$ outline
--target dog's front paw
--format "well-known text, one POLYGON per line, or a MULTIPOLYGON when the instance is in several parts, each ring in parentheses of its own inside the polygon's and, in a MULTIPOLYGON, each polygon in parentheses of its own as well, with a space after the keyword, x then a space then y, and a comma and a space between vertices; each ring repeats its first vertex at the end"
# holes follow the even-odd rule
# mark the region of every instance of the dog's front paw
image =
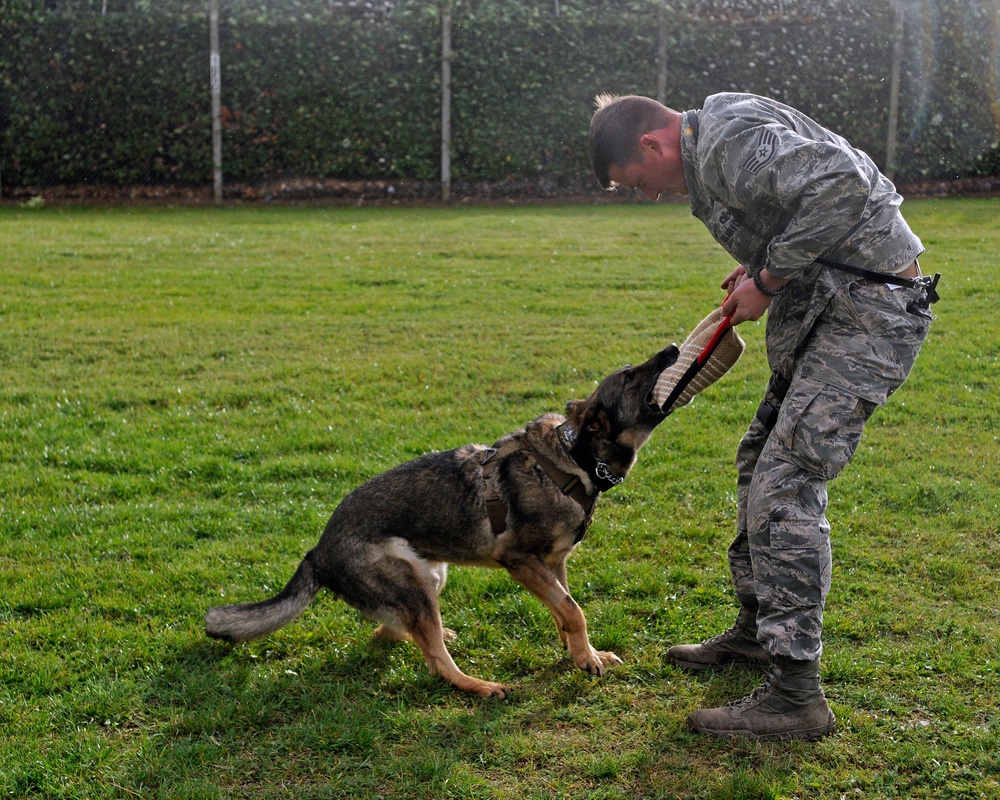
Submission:
POLYGON ((506 699, 510 694, 510 688, 503 685, 486 681, 477 681, 477 686, 470 690, 481 697, 486 698, 506 699))
POLYGON ((613 653, 597 650, 588 646, 583 658, 574 658, 577 666, 585 672, 595 675, 599 678, 603 676, 605 667, 615 667, 622 663, 621 659, 613 653))
POLYGON ((598 651, 590 646, 583 659, 575 659, 578 666, 585 671, 597 677, 602 677, 606 667, 616 666, 623 663, 621 659, 613 652, 603 651, 598 651))
POLYGON ((623 660, 614 653, 609 651, 597 651, 597 656, 605 667, 611 667, 620 665, 624 663, 623 660))

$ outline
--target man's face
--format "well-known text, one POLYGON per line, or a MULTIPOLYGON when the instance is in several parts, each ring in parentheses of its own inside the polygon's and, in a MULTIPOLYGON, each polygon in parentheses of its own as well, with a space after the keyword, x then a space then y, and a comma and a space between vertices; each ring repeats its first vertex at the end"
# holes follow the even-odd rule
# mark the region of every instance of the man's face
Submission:
POLYGON ((664 193, 683 193, 685 189, 680 159, 679 146, 675 155, 657 131, 643 136, 640 141, 640 160, 623 166, 615 165, 608 170, 609 178, 616 184, 629 189, 639 190, 648 198, 655 201, 664 193))
POLYGON ((623 167, 613 166, 608 171, 608 175, 617 187, 640 191, 651 200, 656 201, 661 194, 662 190, 656 180, 655 165, 648 163, 652 160, 650 155, 644 152, 642 160, 623 167))

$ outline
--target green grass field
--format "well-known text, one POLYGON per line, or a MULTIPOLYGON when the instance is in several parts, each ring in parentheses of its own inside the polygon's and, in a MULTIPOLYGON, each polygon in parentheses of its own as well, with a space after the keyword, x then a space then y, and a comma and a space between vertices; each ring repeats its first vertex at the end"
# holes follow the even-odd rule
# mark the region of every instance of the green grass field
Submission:
POLYGON ((928 248, 923 270, 943 272, 938 316, 910 381, 875 415, 853 464, 830 486, 835 572, 827 613, 823 680, 840 728, 822 743, 757 744, 703 739, 686 731, 687 713, 749 693, 761 676, 738 672, 693 677, 666 664, 666 647, 719 633, 735 615, 724 554, 735 528, 734 452, 767 380, 762 323, 740 326, 748 351, 730 374, 658 428, 625 484, 604 495, 587 538, 570 562, 570 587, 587 615, 595 647, 615 650, 626 662, 598 681, 573 667, 544 608, 499 571, 453 568, 441 601, 445 623, 459 633, 452 655, 468 673, 517 687, 507 702, 463 697, 428 674, 416 647, 373 645, 371 623, 325 594, 297 622, 264 641, 233 648, 205 639, 201 623, 207 605, 261 599, 282 587, 342 496, 363 480, 412 456, 473 441, 487 444, 544 411, 560 411, 614 369, 680 340, 723 297, 717 286, 732 264, 683 205, 438 209, 246 208, 0 209, 0 796, 23 798, 731 798, 994 798, 1000 796, 1000 610, 1000 334, 1000 200, 908 201, 904 211, 928 248))

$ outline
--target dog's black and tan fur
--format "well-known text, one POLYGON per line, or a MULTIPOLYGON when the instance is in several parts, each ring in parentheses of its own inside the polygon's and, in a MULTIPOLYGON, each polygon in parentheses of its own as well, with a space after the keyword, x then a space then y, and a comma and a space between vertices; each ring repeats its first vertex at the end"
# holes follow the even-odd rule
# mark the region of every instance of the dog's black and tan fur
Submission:
POLYGON ((553 615, 561 639, 578 667, 600 677, 606 666, 622 663, 614 653, 596 651, 590 644, 584 615, 567 590, 566 559, 588 528, 596 495, 627 474, 638 452, 665 415, 650 399, 659 374, 677 359, 678 349, 671 345, 639 366, 622 368, 605 379, 589 398, 568 403, 566 417, 547 413, 496 443, 496 450, 473 444, 416 458, 371 479, 344 498, 331 517, 317 546, 308 552, 286 587, 276 597, 259 603, 213 607, 205 615, 208 635, 237 643, 263 637, 283 627, 300 614, 324 586, 380 624, 374 635, 387 641, 410 639, 421 649, 429 669, 462 690, 486 697, 506 697, 507 687, 468 676, 459 670, 443 643, 454 634, 442 627, 437 597, 445 582, 448 563, 504 569, 543 603, 553 615), (490 523, 486 500, 498 497, 506 513, 496 532, 490 523), (574 496, 563 492, 551 475, 555 464, 557 474, 572 476, 581 487, 574 496), (484 460, 496 460, 484 477, 484 460))

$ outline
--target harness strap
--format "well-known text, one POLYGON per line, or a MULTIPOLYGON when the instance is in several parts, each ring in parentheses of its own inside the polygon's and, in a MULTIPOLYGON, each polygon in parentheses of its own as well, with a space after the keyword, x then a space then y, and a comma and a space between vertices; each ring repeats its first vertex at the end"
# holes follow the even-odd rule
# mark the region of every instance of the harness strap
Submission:
MULTIPOLYGON (((481 469, 486 491, 485 500, 487 512, 494 535, 499 535, 506 530, 507 505, 496 489, 491 486, 489 480, 502 458, 520 449, 530 449, 533 456, 548 476, 556 485, 564 496, 571 497, 583 510, 588 521, 592 513, 598 497, 588 495, 586 488, 579 476, 564 471, 530 445, 525 445, 511 440, 500 447, 491 447, 484 450, 481 462, 481 469)), ((587 525, 583 525, 577 540, 581 539, 587 525)))
POLYGON ((495 488, 491 488, 489 479, 495 470, 501 459, 497 457, 503 448, 503 456, 519 448, 516 446, 502 448, 490 447, 483 451, 481 462, 481 470, 485 491, 485 501, 487 512, 491 527, 495 536, 500 535, 506 528, 507 506, 495 488))
POLYGON ((546 473, 559 488, 563 495, 568 496, 579 504, 587 516, 590 516, 596 503, 597 494, 592 496, 588 495, 585 485, 578 475, 565 472, 532 447, 535 458, 546 473))

